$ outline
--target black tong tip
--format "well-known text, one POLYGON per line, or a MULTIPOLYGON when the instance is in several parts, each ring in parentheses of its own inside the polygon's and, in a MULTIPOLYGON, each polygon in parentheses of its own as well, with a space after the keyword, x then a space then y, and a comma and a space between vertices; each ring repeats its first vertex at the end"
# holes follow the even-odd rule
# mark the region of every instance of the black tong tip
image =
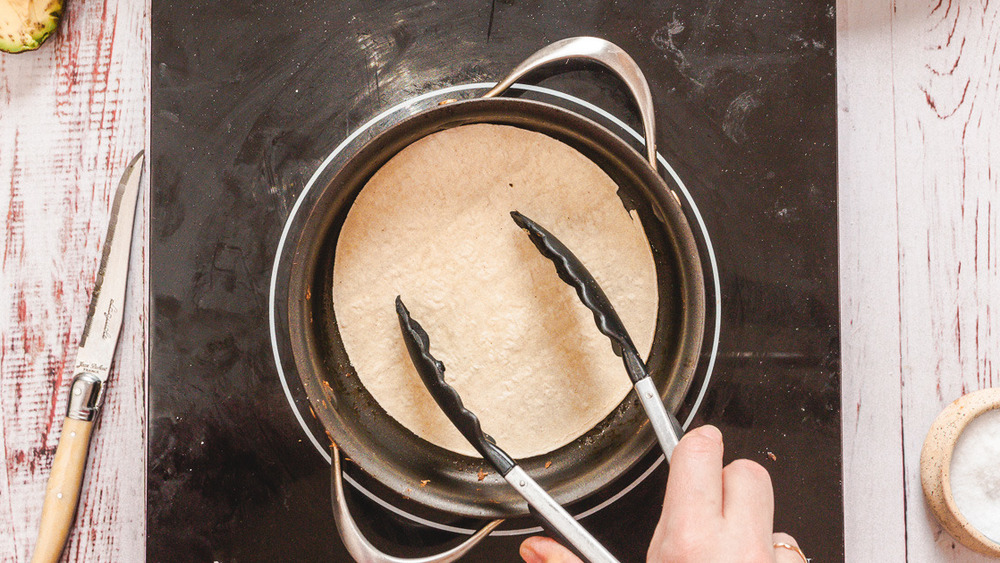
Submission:
POLYGON ((639 355, 626 329, 603 290, 583 264, 558 238, 526 216, 517 211, 511 211, 511 216, 516 224, 527 232, 531 241, 541 254, 552 262, 560 279, 574 288, 581 302, 592 312, 598 329, 610 339, 615 353, 625 359, 628 373, 633 382, 645 376, 645 368, 635 370, 639 355))
POLYGON ((398 295, 395 301, 397 314, 405 343, 412 362, 425 386, 439 406, 455 426, 480 454, 504 476, 516 465, 512 458, 497 446, 492 438, 483 432, 478 417, 465 407, 458 392, 444 380, 445 365, 431 355, 429 348, 429 336, 419 323, 412 317, 398 295))

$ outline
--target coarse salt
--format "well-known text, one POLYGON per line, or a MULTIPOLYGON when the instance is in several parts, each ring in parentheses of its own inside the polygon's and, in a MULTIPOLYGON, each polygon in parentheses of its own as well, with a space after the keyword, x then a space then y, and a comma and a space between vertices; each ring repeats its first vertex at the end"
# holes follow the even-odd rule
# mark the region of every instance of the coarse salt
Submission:
POLYGON ((1000 543, 1000 409, 994 409, 981 414, 971 421, 958 438, 953 454, 950 469, 950 479, 952 495, 959 510, 971 525, 994 542, 1000 543))

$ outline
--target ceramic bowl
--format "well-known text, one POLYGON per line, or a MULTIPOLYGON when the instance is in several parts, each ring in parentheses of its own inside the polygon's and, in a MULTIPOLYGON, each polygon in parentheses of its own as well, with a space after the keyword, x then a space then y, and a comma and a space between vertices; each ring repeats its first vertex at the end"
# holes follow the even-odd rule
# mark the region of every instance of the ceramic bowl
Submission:
POLYGON ((924 495, 931 510, 944 529, 962 544, 977 552, 995 557, 1000 557, 1000 544, 991 540, 973 526, 959 510, 953 497, 950 478, 952 457, 958 438, 972 420, 983 413, 1000 408, 1000 388, 991 388, 970 393, 961 397, 944 409, 931 426, 921 452, 921 478, 924 495))

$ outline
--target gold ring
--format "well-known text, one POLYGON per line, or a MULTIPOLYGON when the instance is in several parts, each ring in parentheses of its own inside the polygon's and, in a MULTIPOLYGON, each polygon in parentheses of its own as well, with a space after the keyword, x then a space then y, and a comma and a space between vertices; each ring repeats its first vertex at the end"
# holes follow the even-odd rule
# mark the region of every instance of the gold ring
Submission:
POLYGON ((780 548, 792 551, 794 552, 802 559, 803 563, 809 563, 808 559, 799 547, 786 543, 774 543, 773 546, 775 549, 780 548))

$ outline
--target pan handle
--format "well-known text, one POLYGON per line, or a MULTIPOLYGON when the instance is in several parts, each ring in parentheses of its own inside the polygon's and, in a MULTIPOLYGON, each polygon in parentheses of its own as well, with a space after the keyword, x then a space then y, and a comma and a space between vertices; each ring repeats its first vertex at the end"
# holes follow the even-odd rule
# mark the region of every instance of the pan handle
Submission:
POLYGON ((351 515, 346 500, 343 483, 340 452, 334 443, 331 447, 333 485, 332 490, 332 498, 336 525, 340 536, 348 552, 359 563, 450 563, 462 557, 504 521, 502 520, 493 520, 463 542, 451 549, 435 555, 416 558, 401 558, 385 554, 372 545, 364 536, 351 515))
POLYGON ((485 98, 496 97, 505 91, 516 81, 537 68, 556 62, 573 59, 581 59, 595 62, 609 69, 625 83, 637 104, 643 124, 647 158, 653 169, 657 170, 656 158, 654 109, 651 93, 647 82, 641 70, 632 58, 618 46, 604 39, 593 37, 575 37, 561 40, 539 50, 520 63, 511 73, 481 97, 485 98))

